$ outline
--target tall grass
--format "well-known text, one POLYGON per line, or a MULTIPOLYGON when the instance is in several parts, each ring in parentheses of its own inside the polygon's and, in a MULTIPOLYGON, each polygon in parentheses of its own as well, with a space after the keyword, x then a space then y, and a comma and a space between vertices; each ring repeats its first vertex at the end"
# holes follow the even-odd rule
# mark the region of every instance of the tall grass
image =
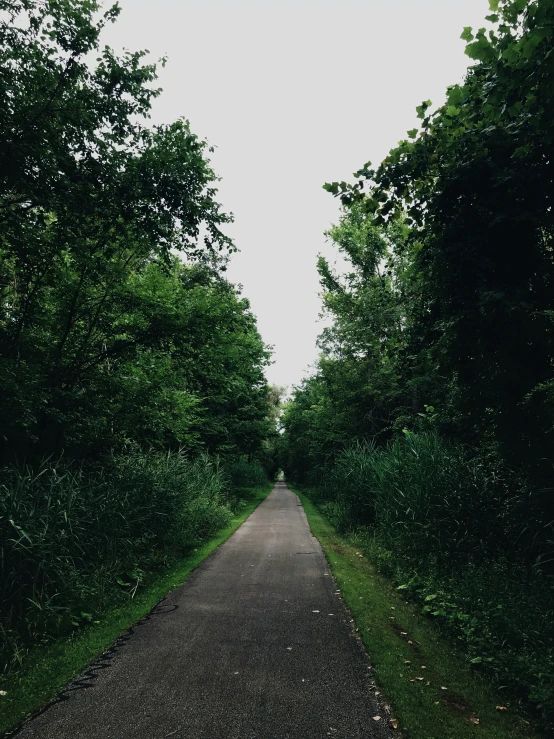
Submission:
POLYGON ((442 440, 436 434, 428 433, 398 438, 385 448, 378 448, 372 444, 358 444, 347 449, 340 455, 326 482, 326 491, 335 504, 335 520, 342 529, 361 524, 377 526, 387 537, 412 551, 429 553, 436 552, 457 556, 486 554, 492 549, 511 547, 518 525, 516 512, 521 503, 520 497, 512 495, 502 470, 496 465, 487 465, 456 443, 442 440))
POLYGON ((530 526, 533 497, 510 471, 490 459, 483 459, 454 442, 445 441, 433 433, 406 435, 381 448, 369 443, 357 444, 343 451, 314 488, 312 494, 339 529, 354 535, 358 547, 365 548, 402 590, 464 646, 468 660, 493 672, 502 684, 539 709, 550 729, 554 728, 554 575, 545 556, 552 537, 552 523, 537 520, 530 526))
POLYGON ((109 467, 95 471, 51 461, 44 462, 37 471, 27 468, 3 470, 0 479, 0 612, 0 657, 5 667, 30 645, 67 632, 84 622, 93 620, 113 598, 116 591, 132 596, 147 573, 165 565, 185 551, 207 539, 231 521, 231 485, 219 462, 205 457, 192 461, 176 453, 167 455, 135 454, 114 459, 109 467))

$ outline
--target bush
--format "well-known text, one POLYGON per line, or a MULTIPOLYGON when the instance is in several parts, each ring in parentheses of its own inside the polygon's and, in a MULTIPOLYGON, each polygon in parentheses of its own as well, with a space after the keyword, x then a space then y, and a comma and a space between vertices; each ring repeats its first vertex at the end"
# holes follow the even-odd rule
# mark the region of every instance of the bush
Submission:
POLYGON ((238 490, 263 486, 268 482, 268 476, 264 468, 259 460, 255 459, 249 461, 246 457, 231 461, 226 465, 225 470, 232 488, 238 490))
POLYGON ((404 438, 395 439, 386 448, 378 448, 371 444, 358 444, 347 449, 339 456, 326 484, 326 497, 334 502, 333 517, 342 530, 359 525, 375 525, 393 542, 413 552, 447 554, 476 557, 485 556, 490 550, 511 547, 516 526, 514 513, 519 499, 510 495, 505 476, 501 468, 483 464, 479 457, 471 454, 460 444, 443 440, 433 433, 409 434, 404 438))
POLYGON ((50 461, 43 463, 38 470, 12 468, 2 471, 0 490, 0 599, 1 604, 0 629, 6 645, 1 656, 5 662, 12 658, 15 648, 67 632, 101 610, 116 589, 133 595, 145 573, 166 564, 183 552, 205 540, 230 522, 232 514, 226 500, 227 480, 218 462, 205 457, 192 461, 176 453, 165 455, 135 454, 114 459, 104 470, 88 470, 50 461))

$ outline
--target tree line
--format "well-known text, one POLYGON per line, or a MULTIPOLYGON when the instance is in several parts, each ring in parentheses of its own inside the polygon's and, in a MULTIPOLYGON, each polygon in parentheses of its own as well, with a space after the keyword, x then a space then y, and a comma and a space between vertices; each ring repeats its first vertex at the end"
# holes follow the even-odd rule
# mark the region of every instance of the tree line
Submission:
POLYGON ((347 264, 338 272, 322 257, 318 263, 324 306, 333 324, 319 336, 320 357, 315 372, 296 389, 284 415, 280 457, 289 477, 309 487, 340 528, 367 526, 378 559, 403 588, 462 641, 469 660, 484 667, 541 711, 550 727, 554 719, 553 624, 554 501, 552 479, 554 417, 553 316, 554 274, 553 167, 554 59, 552 55, 554 4, 551 0, 491 0, 486 29, 462 31, 471 63, 463 83, 448 87, 444 104, 434 109, 429 100, 417 108, 420 124, 374 169, 369 162, 354 174, 354 182, 333 182, 324 187, 342 202, 340 222, 327 233, 347 264))
POLYGON ((271 354, 261 338, 247 299, 225 277, 226 264, 236 248, 224 229, 233 219, 218 202, 217 177, 209 162, 210 145, 194 134, 184 118, 167 125, 151 125, 148 116, 160 91, 156 86, 156 66, 147 62, 144 51, 118 54, 100 42, 103 28, 118 19, 118 5, 104 10, 93 0, 0 0, 0 386, 0 543, 1 657, 8 666, 29 644, 59 635, 105 608, 121 591, 215 532, 240 506, 241 490, 265 483, 275 472, 267 442, 274 433, 276 396, 263 376, 271 354))

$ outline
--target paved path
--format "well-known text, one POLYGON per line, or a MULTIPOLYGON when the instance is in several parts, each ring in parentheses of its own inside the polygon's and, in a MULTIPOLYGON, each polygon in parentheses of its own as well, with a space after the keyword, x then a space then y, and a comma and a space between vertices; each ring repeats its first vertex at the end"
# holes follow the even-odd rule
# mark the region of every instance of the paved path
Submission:
POLYGON ((69 699, 58 702, 24 727, 17 739, 297 739, 363 739, 389 737, 384 714, 371 694, 369 662, 352 630, 317 540, 311 535, 305 514, 296 496, 279 482, 270 495, 230 539, 196 569, 183 587, 176 590, 129 637, 121 641, 64 693, 69 699), (384 716, 380 723, 372 720, 374 715, 384 716))

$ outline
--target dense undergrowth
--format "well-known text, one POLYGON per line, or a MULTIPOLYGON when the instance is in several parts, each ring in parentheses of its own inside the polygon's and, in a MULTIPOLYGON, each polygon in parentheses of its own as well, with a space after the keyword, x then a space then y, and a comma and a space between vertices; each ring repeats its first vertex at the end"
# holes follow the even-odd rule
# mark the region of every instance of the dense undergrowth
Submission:
POLYGON ((400 589, 450 636, 456 639, 470 663, 487 672, 510 693, 537 709, 550 731, 554 726, 554 599, 551 586, 551 573, 537 562, 535 547, 539 531, 530 529, 528 509, 532 502, 526 492, 514 490, 507 471, 484 462, 458 444, 441 440, 435 433, 410 434, 380 449, 370 444, 358 444, 345 450, 330 469, 318 473, 319 480, 310 485, 310 496, 338 529, 352 534, 356 543, 400 589))
POLYGON ((260 463, 238 460, 222 463, 206 455, 192 460, 181 454, 135 454, 113 459, 110 464, 97 469, 46 460, 38 470, 10 468, 3 472, 0 490, 0 600, 3 604, 0 619, 0 673, 18 666, 31 647, 71 633, 80 626, 93 622, 122 595, 133 597, 148 576, 167 567, 226 527, 244 502, 245 491, 266 484, 268 478, 260 463))

